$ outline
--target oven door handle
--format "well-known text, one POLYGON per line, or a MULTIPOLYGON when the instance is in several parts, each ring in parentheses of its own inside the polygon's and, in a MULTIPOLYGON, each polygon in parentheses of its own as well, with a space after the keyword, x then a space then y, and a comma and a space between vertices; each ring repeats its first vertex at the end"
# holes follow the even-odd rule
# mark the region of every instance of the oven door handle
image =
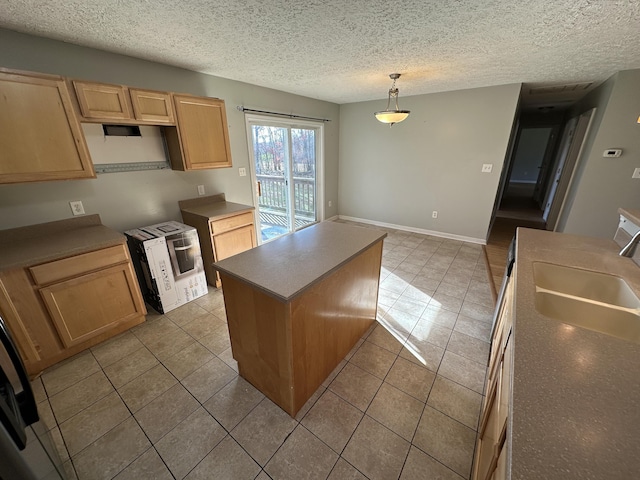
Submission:
POLYGON ((39 420, 36 402, 27 373, 21 358, 6 326, 1 316, 0 319, 0 340, 10 359, 16 371, 22 388, 22 392, 16 394, 16 400, 22 417, 26 425, 31 425, 39 420))

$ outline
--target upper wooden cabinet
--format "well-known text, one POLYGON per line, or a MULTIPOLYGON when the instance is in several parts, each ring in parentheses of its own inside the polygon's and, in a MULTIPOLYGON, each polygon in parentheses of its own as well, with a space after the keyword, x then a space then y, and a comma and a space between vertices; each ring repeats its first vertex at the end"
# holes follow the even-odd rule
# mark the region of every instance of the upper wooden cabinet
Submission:
POLYGON ((167 128, 165 132, 172 168, 178 170, 194 170, 227 167, 232 167, 231 153, 229 142, 227 121, 224 101, 219 99, 204 97, 195 97, 187 95, 173 95, 177 121, 177 129, 167 128))
POLYGON ((170 93, 150 90, 131 88, 121 85, 115 85, 72 80, 76 95, 78 107, 83 120, 89 122, 135 124, 169 125, 175 123, 175 119, 172 106, 170 93))
POLYGON ((135 119, 157 123, 175 124, 175 119, 170 93, 130 88, 129 91, 132 103, 135 119))
POLYGON ((63 78, 58 76, 34 74, 0 69, 0 183, 11 183, 88 178, 96 178, 80 124, 75 114, 67 86, 63 78))
POLYGON ((132 110, 127 92, 124 86, 75 81, 73 83, 82 117, 86 120, 127 120, 132 119, 132 110))
POLYGON ((163 127, 172 168, 178 170, 198 170, 232 166, 227 123, 224 100, 136 88, 126 86, 68 79, 60 76, 13 70, 0 67, 0 184, 92 178, 96 176, 80 122, 93 123, 137 125, 154 125, 163 127))

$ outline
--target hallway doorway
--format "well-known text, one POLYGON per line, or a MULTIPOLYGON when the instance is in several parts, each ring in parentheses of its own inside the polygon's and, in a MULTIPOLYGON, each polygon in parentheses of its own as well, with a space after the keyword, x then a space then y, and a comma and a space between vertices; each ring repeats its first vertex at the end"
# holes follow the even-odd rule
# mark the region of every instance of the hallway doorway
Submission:
POLYGON ((557 149, 557 141, 561 118, 553 117, 549 119, 545 117, 540 118, 536 117, 524 118, 517 134, 513 151, 509 163, 507 180, 496 216, 500 218, 519 219, 527 221, 541 222, 540 228, 545 228, 543 217, 544 209, 543 201, 550 179, 551 164, 557 149))

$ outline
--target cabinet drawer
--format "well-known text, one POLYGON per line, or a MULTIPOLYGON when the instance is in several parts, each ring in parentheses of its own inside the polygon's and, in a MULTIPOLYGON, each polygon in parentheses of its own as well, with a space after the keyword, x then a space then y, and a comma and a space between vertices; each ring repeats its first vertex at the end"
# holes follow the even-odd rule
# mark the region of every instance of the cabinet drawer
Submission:
POLYGON ((215 235, 246 225, 253 224, 253 212, 248 212, 242 214, 226 218, 219 220, 211 221, 210 226, 212 234, 215 235))
POLYGON ((125 245, 117 245, 112 247, 74 256, 29 268, 36 284, 43 285, 84 274, 104 267, 128 261, 128 257, 125 245))

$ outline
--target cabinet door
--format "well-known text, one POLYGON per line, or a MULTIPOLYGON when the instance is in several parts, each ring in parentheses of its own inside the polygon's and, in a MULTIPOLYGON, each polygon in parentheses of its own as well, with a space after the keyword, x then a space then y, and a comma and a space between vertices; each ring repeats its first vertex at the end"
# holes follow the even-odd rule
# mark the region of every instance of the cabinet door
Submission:
POLYGON ((88 178, 96 178, 86 143, 78 120, 75 114, 67 86, 61 77, 30 75, 0 69, 0 183, 13 183, 37 181, 88 178))
POLYGON ((76 81, 73 82, 81 113, 84 118, 90 120, 127 120, 133 118, 127 91, 125 87, 120 85, 113 85, 76 81))
POLYGON ((490 387, 487 397, 486 407, 481 417, 478 443, 476 451, 476 455, 473 479, 478 480, 485 480, 494 468, 493 464, 494 460, 495 447, 499 440, 499 386, 499 382, 495 382, 490 387))
POLYGON ((135 118, 146 122, 150 122, 158 124, 175 124, 175 119, 171 99, 171 95, 167 92, 162 92, 130 88, 129 90, 135 118))
POLYGON ((174 103, 177 120, 177 138, 169 128, 166 136, 173 169, 184 170, 211 169, 211 168, 232 167, 231 154, 228 135, 228 128, 224 101, 219 99, 194 97, 183 95, 174 95, 174 103), (177 139, 179 141, 179 146, 175 144, 177 139))
POLYGON ((505 480, 507 477, 507 457, 506 448, 507 447, 503 446, 498 456, 496 468, 491 477, 491 480, 505 480))
POLYGON ((75 278, 40 289, 41 295, 53 321, 55 327, 66 348, 83 342, 121 323, 144 314, 145 310, 138 289, 131 265, 126 262, 86 275, 75 278))
POLYGON ((248 250, 256 246, 255 235, 255 230, 253 225, 249 225, 244 227, 221 234, 213 236, 213 240, 216 259, 218 261, 248 250))

